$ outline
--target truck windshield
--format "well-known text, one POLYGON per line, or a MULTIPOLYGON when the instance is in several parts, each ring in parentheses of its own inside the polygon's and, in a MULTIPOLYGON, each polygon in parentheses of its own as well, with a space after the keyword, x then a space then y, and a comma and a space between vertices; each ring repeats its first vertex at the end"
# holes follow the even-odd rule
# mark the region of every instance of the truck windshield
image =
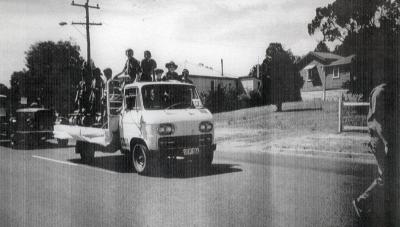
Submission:
POLYGON ((203 107, 194 86, 186 85, 180 85, 158 84, 149 85, 143 86, 141 91, 142 93, 144 108, 150 110, 175 109, 179 109, 196 108, 203 107))

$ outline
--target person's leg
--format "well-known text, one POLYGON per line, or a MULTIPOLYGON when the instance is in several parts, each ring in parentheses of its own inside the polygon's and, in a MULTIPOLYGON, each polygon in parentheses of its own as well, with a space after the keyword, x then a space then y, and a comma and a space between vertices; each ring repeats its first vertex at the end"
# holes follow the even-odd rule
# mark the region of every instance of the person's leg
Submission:
POLYGON ((368 188, 356 199, 356 203, 359 208, 364 212, 368 212, 372 211, 373 202, 373 198, 378 197, 378 193, 383 192, 384 180, 385 164, 386 156, 382 140, 377 137, 373 136, 371 139, 370 146, 371 150, 374 155, 376 159, 377 163, 378 176, 376 178, 368 188))

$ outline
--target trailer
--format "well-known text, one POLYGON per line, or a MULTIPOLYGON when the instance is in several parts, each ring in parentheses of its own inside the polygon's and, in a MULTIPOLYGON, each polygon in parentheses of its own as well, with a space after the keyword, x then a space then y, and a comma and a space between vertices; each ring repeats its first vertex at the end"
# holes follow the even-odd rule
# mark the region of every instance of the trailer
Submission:
POLYGON ((115 152, 120 151, 128 157, 131 163, 139 174, 147 174, 159 167, 162 162, 168 159, 182 158, 206 168, 211 166, 216 145, 214 139, 214 124, 212 114, 203 105, 194 85, 177 81, 151 82, 135 82, 131 84, 127 84, 122 88, 115 85, 115 81, 111 80, 106 83, 106 100, 107 120, 103 127, 88 127, 72 124, 58 124, 54 126, 54 137, 60 140, 76 140, 75 152, 80 154, 82 161, 89 163, 94 161, 95 152, 115 152))

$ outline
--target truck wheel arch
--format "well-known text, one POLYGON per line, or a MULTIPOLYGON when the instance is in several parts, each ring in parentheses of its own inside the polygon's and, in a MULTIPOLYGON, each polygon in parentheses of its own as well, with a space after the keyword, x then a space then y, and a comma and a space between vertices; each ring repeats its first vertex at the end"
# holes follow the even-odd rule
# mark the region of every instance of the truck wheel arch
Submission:
POLYGON ((142 139, 140 138, 132 138, 130 142, 130 148, 131 152, 132 150, 136 144, 142 144, 147 146, 146 142, 142 139))

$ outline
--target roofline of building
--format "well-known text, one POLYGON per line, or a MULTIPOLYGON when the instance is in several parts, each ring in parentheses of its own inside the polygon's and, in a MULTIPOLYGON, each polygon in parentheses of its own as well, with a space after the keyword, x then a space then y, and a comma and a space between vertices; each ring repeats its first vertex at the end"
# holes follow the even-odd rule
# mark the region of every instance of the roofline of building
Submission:
POLYGON ((233 80, 237 80, 239 79, 235 77, 223 76, 212 76, 202 75, 198 75, 190 74, 189 77, 207 78, 220 79, 228 79, 233 80))

